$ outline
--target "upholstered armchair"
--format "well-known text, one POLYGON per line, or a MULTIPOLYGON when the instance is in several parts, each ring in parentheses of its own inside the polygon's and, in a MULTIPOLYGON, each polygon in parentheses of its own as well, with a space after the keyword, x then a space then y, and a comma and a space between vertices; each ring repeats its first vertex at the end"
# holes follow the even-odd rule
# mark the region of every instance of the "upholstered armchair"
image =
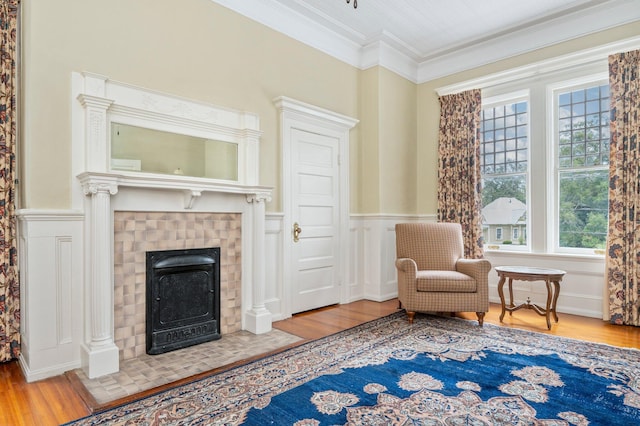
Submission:
POLYGON ((398 295, 400 306, 406 310, 409 322, 412 323, 416 312, 476 312, 479 324, 483 326, 484 314, 489 311, 488 290, 488 274, 491 268, 490 261, 483 259, 465 259, 461 225, 455 223, 404 223, 396 225, 396 266, 398 278, 398 295))

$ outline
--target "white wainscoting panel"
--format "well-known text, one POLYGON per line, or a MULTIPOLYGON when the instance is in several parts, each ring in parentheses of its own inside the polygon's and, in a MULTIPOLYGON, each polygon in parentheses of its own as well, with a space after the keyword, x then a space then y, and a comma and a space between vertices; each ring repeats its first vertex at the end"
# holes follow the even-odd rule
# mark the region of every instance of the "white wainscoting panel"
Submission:
MULTIPOLYGON (((397 277, 395 269, 395 224, 401 222, 436 222, 435 215, 416 216, 370 215, 352 215, 350 226, 350 254, 352 271, 349 278, 350 286, 360 298, 377 301, 383 301, 397 296, 397 277)), ((580 256, 560 254, 541 254, 499 251, 487 251, 485 256, 494 266, 519 265, 560 269, 567 272, 561 284, 561 290, 557 306, 558 312, 597 318, 603 318, 603 287, 605 283, 605 265, 604 258, 600 256, 580 256)), ((546 287, 543 281, 538 282, 514 282, 514 299, 518 304, 530 297, 532 302, 543 305, 546 303, 546 287)), ((497 291, 498 275, 492 267, 489 278, 490 302, 501 303, 497 291)), ((359 300, 355 296, 350 300, 359 300)))
POLYGON ((83 253, 82 248, 83 214, 76 211, 58 211, 25 209, 18 211, 19 229, 19 255, 21 298, 21 355, 19 360, 26 380, 30 382, 59 374, 80 367, 80 344, 82 340, 82 301, 83 253))
MULTIPOLYGON (((579 256, 559 254, 542 254, 496 251, 487 251, 484 256, 495 266, 524 266, 559 269, 567 272, 560 285, 561 289, 557 305, 557 312, 596 318, 602 318, 603 287, 605 283, 605 259, 601 256, 579 256)), ((532 302, 545 307, 546 301, 546 287, 544 281, 528 282, 513 281, 515 304, 523 303, 529 295, 532 302)), ((492 267, 489 278, 490 302, 501 303, 497 291, 498 275, 492 267)), ((504 297, 508 297, 507 291, 504 297)))
POLYGON ((376 301, 383 301, 391 299, 397 296, 397 276, 395 268, 395 224, 403 222, 434 221, 434 217, 423 217, 396 215, 352 215, 350 227, 351 233, 351 256, 357 253, 362 255, 351 260, 351 267, 356 269, 355 273, 352 272, 353 277, 359 278, 359 282, 351 284, 352 288, 362 289, 362 296, 359 298, 376 301))

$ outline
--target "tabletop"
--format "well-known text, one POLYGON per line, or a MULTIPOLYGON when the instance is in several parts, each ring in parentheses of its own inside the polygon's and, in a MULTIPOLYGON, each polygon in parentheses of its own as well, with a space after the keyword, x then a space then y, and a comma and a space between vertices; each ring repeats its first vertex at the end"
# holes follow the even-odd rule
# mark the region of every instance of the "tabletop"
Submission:
POLYGON ((533 267, 523 266, 498 266, 494 268, 498 272, 502 272, 519 274, 534 275, 564 275, 566 272, 562 270, 554 269, 533 267))

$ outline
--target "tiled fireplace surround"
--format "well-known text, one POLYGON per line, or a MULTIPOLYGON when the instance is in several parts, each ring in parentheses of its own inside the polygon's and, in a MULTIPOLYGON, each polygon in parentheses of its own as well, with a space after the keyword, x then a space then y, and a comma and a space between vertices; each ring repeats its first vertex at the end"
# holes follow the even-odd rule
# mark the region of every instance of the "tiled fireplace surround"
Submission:
POLYGON ((119 350, 119 357, 121 361, 135 358, 146 353, 145 331, 146 295, 146 251, 216 247, 220 247, 221 310, 220 327, 223 335, 241 330, 242 325, 241 310, 241 281, 242 275, 241 248, 241 215, 236 213, 114 211, 114 341, 119 350))
POLYGON ((87 172, 79 176, 87 197, 85 222, 88 235, 85 254, 88 279, 85 283, 85 313, 89 334, 81 348, 83 369, 89 379, 119 371, 119 361, 134 358, 145 353, 146 252, 152 250, 215 247, 221 248, 221 334, 244 330, 259 334, 271 331, 271 314, 265 307, 264 251, 265 203, 270 197, 268 189, 257 186, 225 184, 189 177, 184 177, 87 172))

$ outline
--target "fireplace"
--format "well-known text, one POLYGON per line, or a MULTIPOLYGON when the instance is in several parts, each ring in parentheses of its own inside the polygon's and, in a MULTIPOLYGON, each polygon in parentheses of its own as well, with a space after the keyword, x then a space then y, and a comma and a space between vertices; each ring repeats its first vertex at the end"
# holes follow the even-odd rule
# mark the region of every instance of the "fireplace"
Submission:
POLYGON ((84 153, 74 157, 73 169, 76 176, 73 204, 84 212, 84 305, 82 311, 84 333, 80 348, 80 362, 88 377, 95 378, 118 371, 120 362, 146 353, 146 252, 154 250, 176 250, 204 247, 221 247, 220 329, 222 335, 239 328, 259 335, 271 330, 272 315, 265 306, 265 205, 271 198, 272 189, 259 185, 259 158, 260 120, 257 114, 214 106, 148 90, 89 73, 72 73, 72 98, 77 100, 72 109, 74 152, 84 153), (114 170, 110 166, 111 127, 116 122, 172 133, 223 141, 237 145, 237 175, 235 180, 209 179, 196 176, 114 170), (240 226, 234 227, 231 234, 210 224, 199 225, 215 215, 235 215, 240 226), (118 223, 120 213, 134 218, 118 223), (247 248, 241 256, 239 246, 247 248), (139 215, 150 218, 136 220, 139 215))
POLYGON ((220 329, 220 247, 212 248, 154 251, 146 253, 146 339, 147 353, 154 355, 221 338, 220 329))

